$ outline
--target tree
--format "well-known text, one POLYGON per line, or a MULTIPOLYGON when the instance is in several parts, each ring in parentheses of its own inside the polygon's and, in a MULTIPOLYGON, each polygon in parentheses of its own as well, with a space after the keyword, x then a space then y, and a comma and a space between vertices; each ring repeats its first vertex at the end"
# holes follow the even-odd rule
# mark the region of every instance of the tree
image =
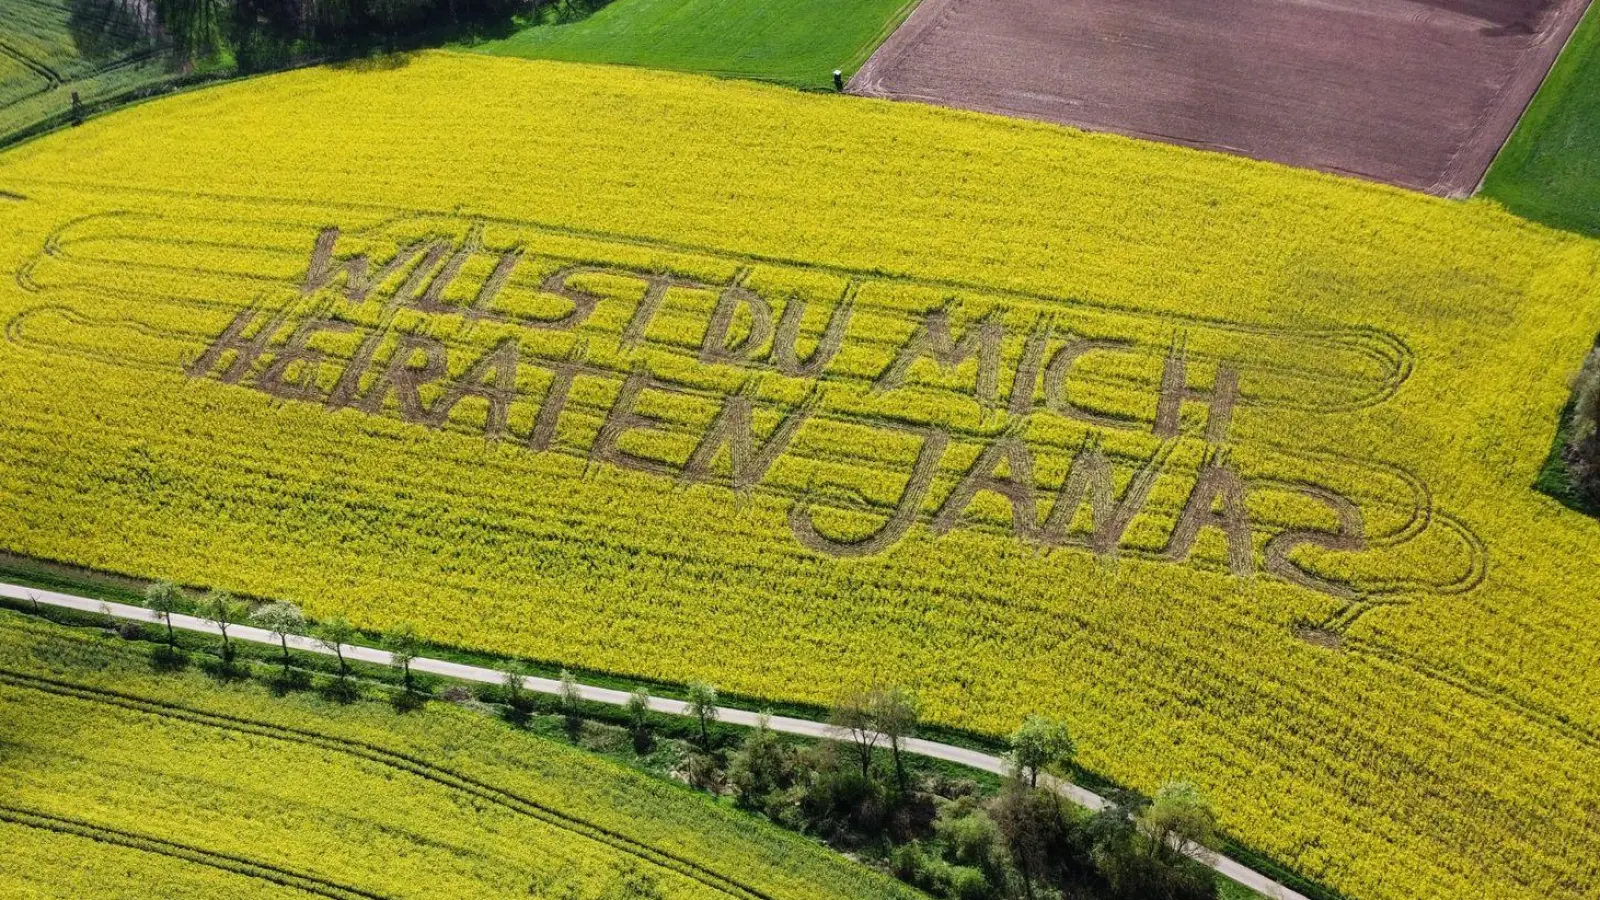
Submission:
POLYGON ((234 654, 227 628, 243 616, 245 605, 235 600, 230 593, 213 589, 203 597, 200 608, 203 615, 208 621, 217 626, 222 639, 222 659, 225 664, 233 662, 234 654))
POLYGON ((410 692, 413 687, 411 664, 419 655, 421 648, 421 641, 412 625, 404 622, 395 626, 385 634, 383 643, 391 656, 392 663, 402 668, 405 691, 410 692))
POLYGON ((648 692, 642 687, 633 692, 628 698, 625 708, 636 751, 643 753, 650 745, 649 721, 650 708, 650 698, 648 692))
POLYGON ((567 716, 574 716, 578 714, 582 700, 581 691, 574 676, 564 668, 559 675, 559 699, 562 710, 567 716))
POLYGON ((155 0, 155 5, 163 29, 171 39, 178 55, 186 60, 209 53, 215 42, 217 21, 215 0, 155 0))
POLYGON ((336 655, 339 665, 339 679, 342 684, 348 675, 348 666, 342 652, 343 646, 351 641, 355 634, 355 630, 349 622, 341 617, 333 617, 321 623, 315 630, 315 636, 319 644, 336 655))
POLYGON ((253 624, 279 637, 282 654, 283 673, 287 676, 291 663, 289 652, 287 646, 287 635, 301 633, 305 627, 305 619, 299 607, 287 601, 279 601, 264 605, 255 611, 250 618, 253 624))
POLYGON ((874 701, 870 693, 848 692, 839 697, 832 708, 829 721, 835 732, 843 736, 851 745, 857 757, 862 777, 870 777, 870 769, 876 745, 882 736, 878 729, 874 714, 874 701))
POLYGON ((1012 749, 1009 756, 1014 776, 1020 780, 1025 779, 1030 787, 1037 787, 1039 772, 1063 767, 1070 763, 1075 752, 1075 746, 1065 722, 1044 716, 1032 715, 1008 738, 1012 749))
POLYGON ((146 602, 158 621, 165 621, 169 648, 175 650, 175 636, 171 619, 172 614, 180 610, 184 604, 185 598, 181 588, 169 581, 157 581, 147 587, 145 593, 146 602))
POLYGON ((897 686, 886 690, 874 691, 871 697, 870 712, 875 728, 887 742, 891 752, 898 784, 903 794, 907 789, 907 778, 902 758, 905 741, 914 735, 920 716, 920 700, 914 693, 905 688, 897 686))
POLYGON ((756 727, 747 733, 741 746, 729 764, 729 780, 735 791, 739 803, 749 808, 763 808, 771 795, 792 785, 794 767, 792 755, 769 727, 770 715, 763 712, 758 719, 756 727))
POLYGON ((1018 783, 1005 791, 992 806, 989 814, 1004 842, 1022 882, 1026 896, 1033 897, 1035 882, 1053 880, 1062 868, 1066 849, 1072 843, 1071 825, 1062 808, 1061 798, 1051 792, 1022 787, 1018 783))
POLYGON ((1164 856, 1168 862, 1175 862, 1215 843, 1215 817, 1207 801, 1192 783, 1177 781, 1164 783, 1150 804, 1136 816, 1136 824, 1150 842, 1149 852, 1154 856, 1164 856))
POLYGON ((521 665, 517 663, 512 663, 503 674, 502 683, 505 690, 506 701, 514 721, 520 723, 520 718, 526 716, 529 705, 527 701, 525 681, 526 675, 521 665))
POLYGON ((689 684, 686 705, 686 713, 696 719, 698 723, 702 748, 708 752, 710 748, 709 737, 709 725, 718 718, 717 703, 717 693, 714 687, 704 682, 694 681, 689 684))
POLYGON ((569 735, 576 739, 582 724, 581 713, 581 691, 573 675, 564 668, 560 674, 560 681, 558 699, 564 718, 564 723, 569 735))
POLYGON ((1600 347, 1589 353, 1574 384, 1568 431, 1569 435, 1564 453, 1564 458, 1574 486, 1587 503, 1600 505, 1600 347))

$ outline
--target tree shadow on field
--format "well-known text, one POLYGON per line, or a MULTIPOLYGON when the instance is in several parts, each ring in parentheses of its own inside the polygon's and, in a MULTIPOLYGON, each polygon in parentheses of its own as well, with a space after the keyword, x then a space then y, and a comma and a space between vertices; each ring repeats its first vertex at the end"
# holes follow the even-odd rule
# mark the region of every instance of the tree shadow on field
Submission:
POLYGON ((78 53, 87 60, 99 60, 126 56, 136 51, 153 48, 158 38, 154 3, 149 0, 69 0, 67 27, 78 53))

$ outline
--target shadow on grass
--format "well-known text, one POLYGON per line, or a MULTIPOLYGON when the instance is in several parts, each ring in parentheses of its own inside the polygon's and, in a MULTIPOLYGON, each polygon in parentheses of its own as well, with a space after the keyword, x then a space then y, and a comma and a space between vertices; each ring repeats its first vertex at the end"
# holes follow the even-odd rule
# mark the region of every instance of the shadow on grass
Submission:
POLYGON ((311 674, 305 670, 292 668, 286 671, 280 668, 278 672, 268 683, 269 688, 275 696, 282 697, 291 693, 307 691, 314 685, 311 674))
POLYGON ((392 696, 390 703, 393 709, 400 714, 407 714, 421 709, 429 702, 427 695, 411 691, 402 691, 392 696))
POLYGON ((320 693, 327 700, 342 704, 349 704, 361 698, 361 692, 359 687, 349 680, 341 678, 336 678, 322 687, 320 693))
POLYGON ((156 45, 157 30, 153 18, 153 6, 104 0, 69 0, 67 30, 79 55, 88 60, 98 60, 129 55, 140 50, 153 49, 156 45), (152 18, 140 18, 140 9, 149 10, 152 18))
POLYGON ((150 655, 152 669, 159 673, 173 673, 182 671, 187 669, 190 661, 187 654, 181 650, 177 650, 165 644, 161 644, 153 648, 150 655))

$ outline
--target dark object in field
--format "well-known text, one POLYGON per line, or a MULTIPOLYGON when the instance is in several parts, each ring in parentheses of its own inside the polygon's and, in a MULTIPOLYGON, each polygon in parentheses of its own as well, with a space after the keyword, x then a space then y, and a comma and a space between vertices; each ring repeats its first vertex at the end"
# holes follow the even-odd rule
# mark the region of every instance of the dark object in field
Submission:
POLYGON ((841 91, 844 89, 844 81, 841 69, 837 69, 833 71, 833 80, 836 90, 841 91))
POLYGON ((1266 0, 927 0, 851 80, 850 91, 1006 114, 1218 150, 1382 181, 1444 195, 1463 195, 1473 191, 1582 14, 1589 0, 1346 0, 1290 4, 1266 0))
POLYGON ((71 124, 75 127, 82 124, 84 118, 83 113, 83 108, 79 93, 74 90, 71 95, 71 124))
POLYGON ((1568 442, 1563 451, 1573 488, 1585 503, 1600 507, 1600 347, 1590 352, 1575 384, 1568 442))

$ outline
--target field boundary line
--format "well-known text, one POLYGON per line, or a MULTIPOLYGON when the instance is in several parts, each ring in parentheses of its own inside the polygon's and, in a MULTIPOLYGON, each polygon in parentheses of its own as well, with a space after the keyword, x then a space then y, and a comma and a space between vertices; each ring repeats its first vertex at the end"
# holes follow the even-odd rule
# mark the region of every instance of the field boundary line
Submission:
MULTIPOLYGON (((140 622, 164 622, 163 617, 143 607, 0 583, 0 597, 140 622)), ((1311 900, 1306 896, 1226 856, 1202 848, 1189 854, 1222 876, 1274 900, 1311 900)), ((906 752, 1004 776, 1010 769, 1008 761, 998 755, 913 737, 904 743, 906 752)), ((755 728, 764 719, 772 731, 819 739, 838 739, 834 729, 826 723, 794 717, 768 716, 751 710, 717 707, 718 722, 755 728)), ((467 681, 497 685, 505 682, 506 671, 419 656, 411 664, 411 670, 467 681)), ((1086 809, 1097 811, 1113 806, 1110 800, 1080 785, 1046 775, 1040 779, 1050 789, 1086 809)), ((632 695, 626 691, 582 684, 577 686, 581 700, 625 707, 632 695)), ((345 659, 393 667, 395 662, 389 652, 367 646, 344 644, 339 647, 345 659)), ((229 625, 228 638, 279 647, 278 635, 249 625, 229 625)), ((199 617, 174 613, 169 617, 172 628, 221 636, 217 624, 199 617)), ((564 692, 561 680, 523 675, 523 686, 531 692, 559 696, 564 692)), ((307 636, 287 635, 286 642, 292 649, 328 656, 336 655, 334 650, 307 636)), ((651 696, 648 705, 653 712, 677 716, 689 715, 685 701, 651 696)))

